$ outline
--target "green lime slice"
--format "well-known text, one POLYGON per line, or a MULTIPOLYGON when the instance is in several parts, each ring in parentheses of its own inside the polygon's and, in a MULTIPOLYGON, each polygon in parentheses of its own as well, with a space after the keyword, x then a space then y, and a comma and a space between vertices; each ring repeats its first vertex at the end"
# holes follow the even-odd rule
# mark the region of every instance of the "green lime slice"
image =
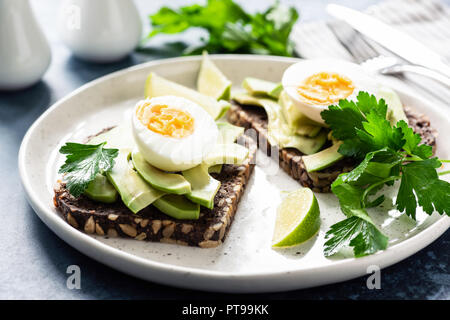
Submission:
POLYGON ((288 194, 287 196, 282 202, 278 209, 272 245, 274 247, 284 247, 296 245, 306 241, 315 235, 319 229, 320 225, 320 212, 317 200, 312 191, 308 188, 301 188, 288 194))
POLYGON ((206 51, 203 52, 203 57, 197 82, 197 88, 199 92, 206 95, 214 98, 218 100, 222 99, 225 100, 229 100, 230 98, 231 83, 210 59, 206 51))

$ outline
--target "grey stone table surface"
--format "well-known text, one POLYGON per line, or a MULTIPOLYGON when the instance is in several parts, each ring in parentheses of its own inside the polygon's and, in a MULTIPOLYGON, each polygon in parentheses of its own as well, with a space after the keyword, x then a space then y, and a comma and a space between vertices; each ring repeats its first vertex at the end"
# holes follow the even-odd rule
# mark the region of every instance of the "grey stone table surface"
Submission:
MULTIPOLYGON (((180 53, 162 44, 161 40, 156 40, 147 54, 133 54, 120 62, 104 65, 86 63, 75 59, 59 41, 55 25, 56 10, 59 4, 58 0, 32 0, 33 7, 51 43, 53 56, 51 66, 41 82, 31 88, 20 92, 0 93, 0 210, 1 214, 0 233, 0 298, 5 299, 210 299, 367 299, 450 299, 449 249, 450 230, 429 246, 403 261, 383 270, 381 274, 381 290, 368 290, 365 277, 337 284, 290 292, 253 295, 231 295, 185 290, 143 281, 121 273, 103 265, 85 256, 65 243, 43 224, 26 201, 19 177, 17 165, 17 155, 21 141, 27 129, 40 114, 56 101, 85 83, 114 71, 149 60, 176 56, 180 53), (69 290, 66 286, 67 275, 66 270, 69 265, 78 265, 81 269, 81 290, 69 290)), ((326 18, 324 7, 330 1, 322 0, 312 0, 296 1, 284 1, 300 8, 303 21, 326 18)), ((163 0, 136 1, 143 16, 156 10, 163 4, 163 0)), ((348 1, 336 1, 359 10, 377 2, 373 0, 348 1)), ((241 1, 248 10, 263 9, 272 1, 241 1)), ((169 2, 174 6, 190 2, 185 0, 169 2)))

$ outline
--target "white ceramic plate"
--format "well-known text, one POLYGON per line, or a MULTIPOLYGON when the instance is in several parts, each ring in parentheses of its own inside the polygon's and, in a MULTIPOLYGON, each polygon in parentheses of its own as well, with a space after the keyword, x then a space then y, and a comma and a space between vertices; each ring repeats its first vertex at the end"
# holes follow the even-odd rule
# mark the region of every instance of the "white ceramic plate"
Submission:
MULTIPOLYGON (((270 246, 276 210, 284 191, 300 188, 299 184, 280 170, 275 170, 272 161, 260 155, 261 162, 256 168, 239 206, 236 217, 229 234, 223 245, 213 249, 204 249, 115 238, 106 238, 87 235, 69 226, 55 210, 52 200, 54 184, 57 178, 57 170, 63 160, 58 154, 59 147, 67 141, 79 141, 105 127, 120 123, 129 113, 136 100, 142 98, 146 76, 152 71, 182 84, 194 87, 200 61, 200 57, 189 57, 154 61, 111 74, 83 86, 48 109, 31 127, 24 138, 19 155, 19 167, 22 181, 30 204, 45 224, 70 245, 94 259, 119 270, 140 278, 174 286, 224 292, 258 292, 291 290, 342 281, 364 275, 371 264, 382 268, 398 262, 425 247, 446 231, 450 224, 450 219, 436 214, 429 216, 419 212, 419 220, 415 222, 393 210, 372 210, 371 214, 389 236, 391 241, 388 249, 368 257, 356 259, 344 254, 328 259, 322 255, 324 234, 330 225, 343 218, 336 199, 332 194, 317 194, 321 210, 322 225, 319 234, 313 239, 305 244, 285 250, 273 250, 270 246)), ((279 57, 234 55, 217 55, 212 58, 237 88, 245 77, 252 76, 279 82, 286 67, 299 60, 279 57)), ((450 122, 447 109, 441 110, 394 84, 403 102, 430 116, 433 125, 440 133, 438 140, 438 155, 443 158, 450 159, 450 145, 443 140, 450 135, 450 122)))

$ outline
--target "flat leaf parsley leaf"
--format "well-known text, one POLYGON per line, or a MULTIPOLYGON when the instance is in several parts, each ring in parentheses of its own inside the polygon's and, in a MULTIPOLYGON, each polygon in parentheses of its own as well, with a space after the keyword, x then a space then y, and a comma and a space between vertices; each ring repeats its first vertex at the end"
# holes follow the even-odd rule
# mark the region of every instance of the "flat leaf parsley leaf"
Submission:
POLYGON ((403 144, 403 148, 410 156, 416 155, 422 159, 426 159, 432 156, 432 147, 423 143, 420 146, 421 138, 419 134, 415 134, 413 130, 408 125, 405 121, 402 120, 397 123, 397 125, 401 130, 406 141, 404 145, 403 144))
POLYGON ((351 217, 346 219, 331 226, 325 237, 326 240, 324 252, 325 256, 330 256, 336 253, 347 245, 354 247, 354 253, 356 257, 360 257, 374 253, 379 250, 384 250, 387 246, 388 238, 379 231, 371 222, 356 216, 351 217))
POLYGON ((69 142, 60 148, 59 152, 62 154, 66 154, 66 160, 59 170, 59 173, 64 173, 64 180, 69 191, 74 197, 78 197, 84 192, 88 185, 95 177, 99 173, 107 172, 113 168, 114 164, 114 159, 118 154, 118 149, 108 149, 104 148, 105 142, 97 145, 93 145, 74 143, 69 142))
POLYGON ((406 214, 415 219, 416 208, 418 203, 428 214, 432 214, 435 209, 441 214, 445 214, 450 215, 450 183, 439 179, 436 171, 441 165, 437 158, 433 158, 426 160, 408 163, 402 166, 402 175, 401 182, 396 202, 397 208, 401 211, 406 210, 406 214))

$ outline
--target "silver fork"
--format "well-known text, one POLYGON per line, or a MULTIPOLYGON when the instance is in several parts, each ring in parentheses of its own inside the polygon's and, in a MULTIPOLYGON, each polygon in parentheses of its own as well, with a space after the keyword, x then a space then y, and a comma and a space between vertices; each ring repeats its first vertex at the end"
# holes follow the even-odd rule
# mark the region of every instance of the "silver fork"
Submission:
POLYGON ((394 75, 403 73, 408 72, 418 74, 432 79, 441 83, 450 88, 450 78, 444 75, 439 72, 417 65, 404 63, 399 59, 395 57, 389 56, 390 57, 381 55, 367 60, 361 64, 363 67, 373 72, 377 72, 386 75, 394 75))
POLYGON ((437 81, 450 88, 450 77, 447 76, 437 71, 432 70, 419 65, 410 64, 396 57, 384 55, 383 53, 389 54, 389 52, 385 49, 369 42, 359 33, 347 25, 340 23, 341 24, 330 23, 329 26, 337 38, 358 63, 370 72, 383 74, 384 75, 400 75, 407 72, 421 75, 437 81))

